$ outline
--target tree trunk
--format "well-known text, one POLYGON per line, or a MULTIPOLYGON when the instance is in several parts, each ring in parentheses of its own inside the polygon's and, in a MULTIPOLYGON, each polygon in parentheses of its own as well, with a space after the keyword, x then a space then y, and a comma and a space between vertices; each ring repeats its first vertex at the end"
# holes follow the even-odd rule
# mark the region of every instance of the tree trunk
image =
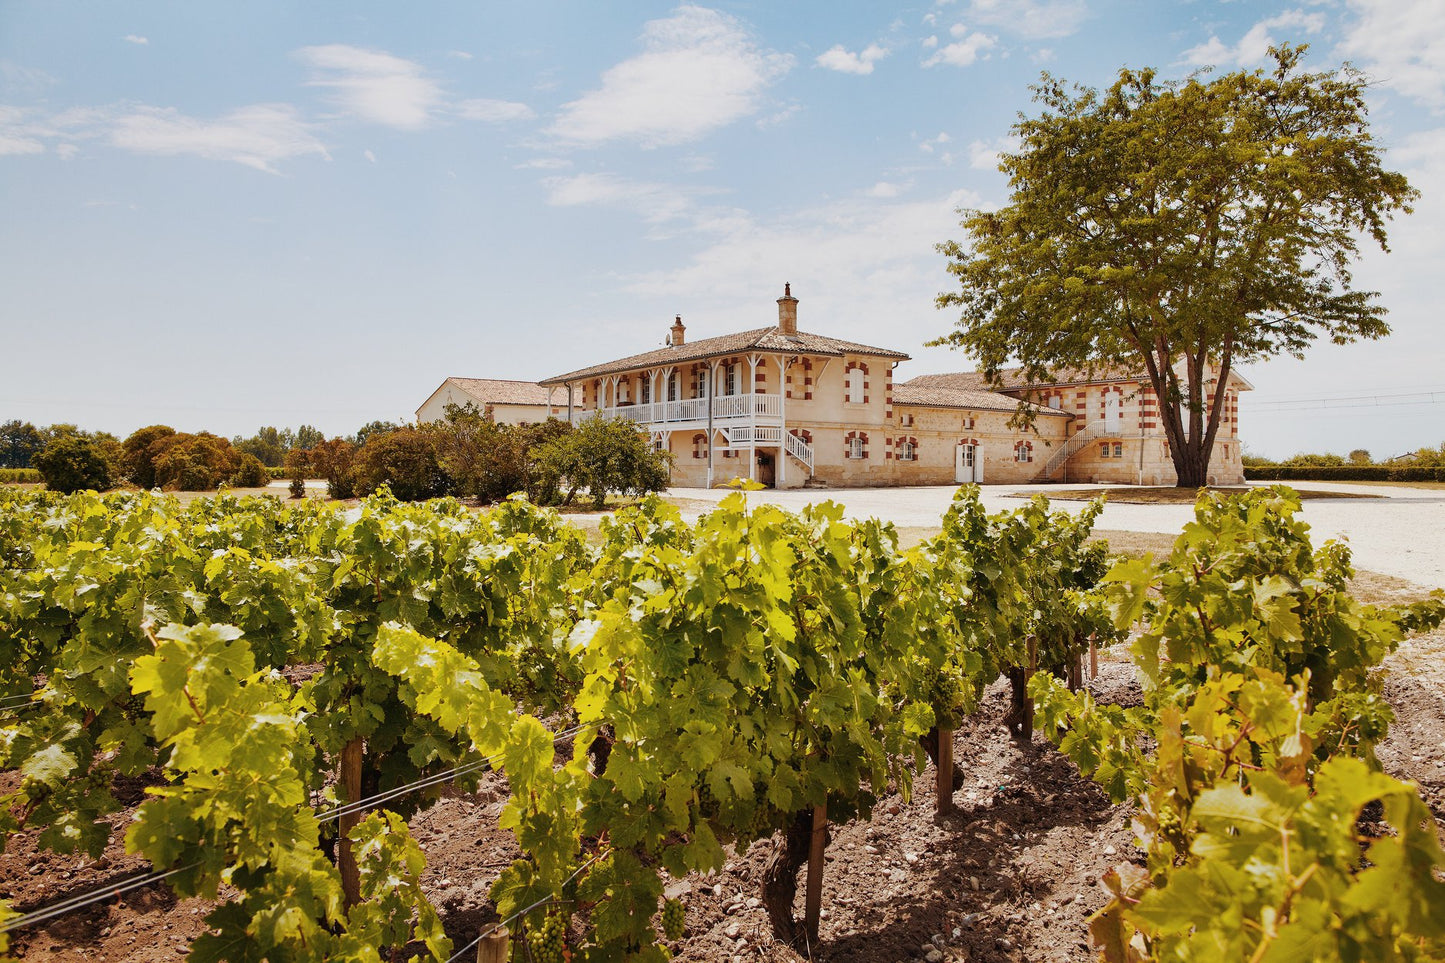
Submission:
POLYGON ((796 894, 798 871, 807 862, 811 844, 813 824, 813 811, 809 809, 794 814, 786 830, 774 836, 774 849, 762 872, 762 898, 776 939, 792 945, 799 934, 793 912, 793 905, 796 894))

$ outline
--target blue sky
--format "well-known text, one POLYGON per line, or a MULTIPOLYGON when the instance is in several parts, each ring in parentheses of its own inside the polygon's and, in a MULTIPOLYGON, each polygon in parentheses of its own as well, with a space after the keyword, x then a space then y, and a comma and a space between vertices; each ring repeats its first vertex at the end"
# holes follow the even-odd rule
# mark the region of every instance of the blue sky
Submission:
POLYGON ((446 375, 535 379, 660 345, 676 313, 696 338, 774 323, 783 282, 792 282, 803 329, 909 351, 898 377, 973 367, 965 355, 922 345, 953 323, 932 301, 950 282, 933 244, 958 235, 956 208, 1004 203, 1007 189, 993 162, 1041 69, 1090 86, 1107 84, 1121 65, 1158 67, 1164 76, 1259 66, 1270 41, 1309 42, 1315 68, 1351 61, 1372 75, 1372 123, 1389 161, 1425 193, 1414 214, 1395 223, 1390 256, 1370 252, 1357 271, 1360 286, 1382 291, 1396 333, 1387 340, 1250 366, 1241 426, 1251 449, 1270 455, 1364 447, 1380 457, 1445 440, 1445 339, 1434 282, 1445 259, 1445 27, 1438 0, 1258 3, 961 0, 900 5, 853 2, 670 4, 67 3, 6 0, 0 7, 0 372, 0 420, 69 421, 122 434, 154 422, 231 434, 305 422, 343 434, 374 418, 407 418, 446 375))

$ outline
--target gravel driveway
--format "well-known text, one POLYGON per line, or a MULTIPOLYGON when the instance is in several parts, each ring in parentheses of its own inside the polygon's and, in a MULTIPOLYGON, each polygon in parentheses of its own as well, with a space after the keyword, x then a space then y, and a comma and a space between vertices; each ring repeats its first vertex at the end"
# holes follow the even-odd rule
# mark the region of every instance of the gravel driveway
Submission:
MULTIPOLYGON (((1401 578, 1428 588, 1445 588, 1445 490, 1309 482, 1301 486, 1313 491, 1365 492, 1381 498, 1310 499, 1303 503, 1303 518, 1310 524, 1316 546, 1333 537, 1349 541, 1356 568, 1401 578)), ((880 517, 901 526, 936 526, 953 497, 953 486, 903 488, 772 490, 750 493, 749 498, 796 510, 810 503, 831 500, 842 504, 847 514, 855 518, 880 517)), ((1096 525, 1099 529, 1176 534, 1193 516, 1192 506, 1108 504, 1096 525)), ((1019 507, 1018 495, 1057 490, 1057 486, 999 485, 982 488, 984 506, 991 511, 1019 507)), ((670 494, 679 498, 715 502, 729 493, 725 490, 671 489, 670 494)), ((1057 501, 1055 508, 1077 511, 1084 503, 1057 501)))

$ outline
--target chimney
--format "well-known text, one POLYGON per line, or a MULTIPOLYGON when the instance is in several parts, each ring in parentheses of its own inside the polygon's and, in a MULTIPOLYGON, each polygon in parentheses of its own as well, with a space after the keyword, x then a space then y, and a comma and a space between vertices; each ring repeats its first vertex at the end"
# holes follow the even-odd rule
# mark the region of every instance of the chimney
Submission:
POLYGON ((679 314, 671 328, 669 344, 673 346, 682 346, 685 342, 685 327, 679 314))
POLYGON ((782 334, 786 336, 797 336, 797 306, 798 300, 791 295, 790 283, 785 283, 785 289, 784 296, 777 300, 779 311, 779 319, 778 326, 782 334))

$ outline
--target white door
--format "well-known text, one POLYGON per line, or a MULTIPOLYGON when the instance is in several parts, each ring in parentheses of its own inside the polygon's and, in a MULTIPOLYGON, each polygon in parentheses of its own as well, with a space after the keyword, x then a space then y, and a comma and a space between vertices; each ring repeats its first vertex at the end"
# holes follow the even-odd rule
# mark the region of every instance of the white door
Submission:
POLYGON ((1110 392, 1105 398, 1104 427, 1105 433, 1116 434, 1120 431, 1120 403, 1119 394, 1110 392))
POLYGON ((956 448, 956 483, 982 483, 982 465, 975 446, 971 445, 959 444, 956 448))

